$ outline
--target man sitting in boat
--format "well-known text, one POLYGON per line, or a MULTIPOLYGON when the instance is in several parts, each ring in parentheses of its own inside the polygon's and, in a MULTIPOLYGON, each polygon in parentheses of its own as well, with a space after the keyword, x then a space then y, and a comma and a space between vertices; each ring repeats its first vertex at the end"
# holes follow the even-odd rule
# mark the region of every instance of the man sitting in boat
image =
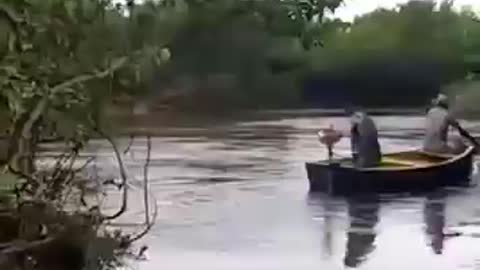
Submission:
POLYGON ((447 96, 443 94, 439 94, 433 101, 432 107, 428 110, 426 118, 425 135, 423 143, 423 150, 427 152, 438 153, 446 153, 455 154, 460 153, 465 150, 465 145, 461 139, 457 137, 453 140, 451 144, 448 143, 448 136, 449 128, 452 127, 456 129, 462 135, 476 144, 475 139, 468 134, 460 125, 456 119, 452 115, 449 111, 449 101, 447 96))
POLYGON ((378 133, 377 128, 372 118, 363 110, 356 108, 347 108, 346 113, 350 116, 351 126, 351 145, 352 153, 355 165, 360 168, 369 167, 374 167, 379 165, 381 160, 381 151, 378 139, 378 133))

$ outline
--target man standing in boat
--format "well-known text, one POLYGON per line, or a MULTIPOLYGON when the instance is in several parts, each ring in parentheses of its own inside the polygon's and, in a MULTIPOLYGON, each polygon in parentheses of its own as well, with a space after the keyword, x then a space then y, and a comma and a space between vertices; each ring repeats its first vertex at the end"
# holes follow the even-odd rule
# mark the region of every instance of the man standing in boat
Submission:
POLYGON ((423 150, 428 152, 437 153, 453 153, 451 154, 461 153, 465 148, 465 144, 458 137, 453 140, 453 144, 448 144, 448 136, 449 128, 452 127, 456 129, 461 135, 471 141, 476 147, 478 145, 473 137, 461 127, 459 123, 449 111, 449 101, 447 96, 443 94, 439 94, 432 102, 432 107, 428 110, 426 118, 425 135, 423 143, 423 150))
POLYGON ((356 166, 361 168, 368 167, 374 167, 379 165, 381 160, 381 150, 378 138, 378 133, 377 128, 372 118, 364 111, 358 108, 347 108, 346 113, 350 116, 351 128, 351 146, 354 162, 356 166))

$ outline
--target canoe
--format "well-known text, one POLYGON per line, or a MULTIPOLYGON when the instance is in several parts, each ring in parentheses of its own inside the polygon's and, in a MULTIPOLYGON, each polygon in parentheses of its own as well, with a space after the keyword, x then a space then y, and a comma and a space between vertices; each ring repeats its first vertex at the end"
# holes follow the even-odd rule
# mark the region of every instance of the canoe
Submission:
POLYGON ((441 186, 458 185, 464 185, 469 183, 472 171, 474 148, 469 146, 463 153, 457 155, 439 154, 428 153, 420 150, 393 153, 384 155, 380 166, 369 168, 355 168, 351 159, 340 159, 327 161, 309 162, 305 164, 310 186, 310 191, 318 191, 338 194, 342 194, 355 192, 398 192, 413 191, 429 189, 441 186))

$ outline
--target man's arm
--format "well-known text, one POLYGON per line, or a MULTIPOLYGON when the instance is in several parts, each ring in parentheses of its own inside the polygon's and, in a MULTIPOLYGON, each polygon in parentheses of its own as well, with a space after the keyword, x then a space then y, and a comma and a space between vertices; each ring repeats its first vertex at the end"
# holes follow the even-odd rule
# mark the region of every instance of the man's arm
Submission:
POLYGON ((351 148, 352 154, 358 154, 359 142, 358 124, 356 123, 352 123, 351 132, 350 137, 351 135, 351 148))
POLYGON ((451 115, 453 114, 448 114, 447 118, 448 120, 449 125, 450 125, 456 129, 459 130, 457 129, 461 128, 460 124, 459 123, 454 116, 451 115))
POLYGON ((475 147, 479 148, 480 146, 480 145, 477 141, 469 132, 464 129, 463 128, 457 120, 451 116, 449 116, 449 124, 455 128, 459 132, 461 136, 469 140, 475 147))

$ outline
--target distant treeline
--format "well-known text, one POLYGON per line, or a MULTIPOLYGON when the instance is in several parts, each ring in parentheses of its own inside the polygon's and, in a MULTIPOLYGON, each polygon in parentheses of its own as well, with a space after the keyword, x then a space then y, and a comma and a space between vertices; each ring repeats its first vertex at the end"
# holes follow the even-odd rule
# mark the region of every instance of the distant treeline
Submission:
POLYGON ((303 93, 302 100, 307 106, 322 107, 340 107, 346 104, 355 104, 378 107, 412 107, 425 106, 440 89, 445 82, 445 78, 449 75, 443 63, 431 58, 395 55, 397 56, 374 56, 363 61, 357 61, 341 68, 311 72, 303 82, 303 93))
MULTIPOLYGON (((94 27, 90 36, 92 42, 78 48, 80 56, 78 63, 88 67, 100 59, 99 52, 144 48, 144 44, 165 47, 160 58, 170 59, 158 66, 147 58, 130 67, 118 70, 112 80, 90 85, 91 89, 110 87, 111 91, 94 91, 100 93, 113 94, 116 101, 125 96, 129 100, 141 98, 152 105, 165 105, 182 110, 195 111, 218 111, 235 109, 258 108, 337 107, 354 102, 369 106, 422 106, 435 94, 450 83, 473 78, 472 73, 480 71, 480 25, 476 14, 468 9, 454 10, 451 1, 411 1, 394 9, 380 9, 347 22, 325 16, 326 12, 334 12, 343 1, 321 0, 308 1, 288 0, 203 0, 138 1, 128 7, 128 16, 122 17, 110 10, 105 10, 102 27, 94 27), (106 45, 106 32, 115 45, 106 45)), ((74 68, 61 68, 66 72, 74 68)))
POLYGON ((171 102, 178 107, 189 110, 215 110, 239 108, 339 107, 347 103, 358 103, 369 106, 422 106, 447 84, 463 79, 470 73, 479 70, 480 62, 475 59, 480 52, 480 25, 475 14, 468 9, 457 11, 453 9, 451 1, 436 3, 432 1, 411 1, 394 9, 380 9, 355 19, 353 23, 325 18, 318 20, 299 19, 278 1, 265 1, 261 3, 254 1, 212 1, 186 9, 181 24, 177 25, 174 36, 169 44, 172 52, 171 61, 160 69, 151 94, 168 91, 178 94, 178 98, 171 102))
POLYGON ((312 58, 313 67, 307 71, 308 75, 304 85, 304 102, 317 106, 337 106, 349 101, 372 106, 424 106, 437 93, 450 83, 462 80, 469 74, 478 71, 480 66, 476 56, 480 51, 480 25, 475 14, 467 9, 457 12, 453 10, 450 1, 445 1, 436 6, 434 2, 422 1, 412 1, 394 10, 380 9, 358 18, 350 25, 326 37, 324 47, 317 49, 312 58))

